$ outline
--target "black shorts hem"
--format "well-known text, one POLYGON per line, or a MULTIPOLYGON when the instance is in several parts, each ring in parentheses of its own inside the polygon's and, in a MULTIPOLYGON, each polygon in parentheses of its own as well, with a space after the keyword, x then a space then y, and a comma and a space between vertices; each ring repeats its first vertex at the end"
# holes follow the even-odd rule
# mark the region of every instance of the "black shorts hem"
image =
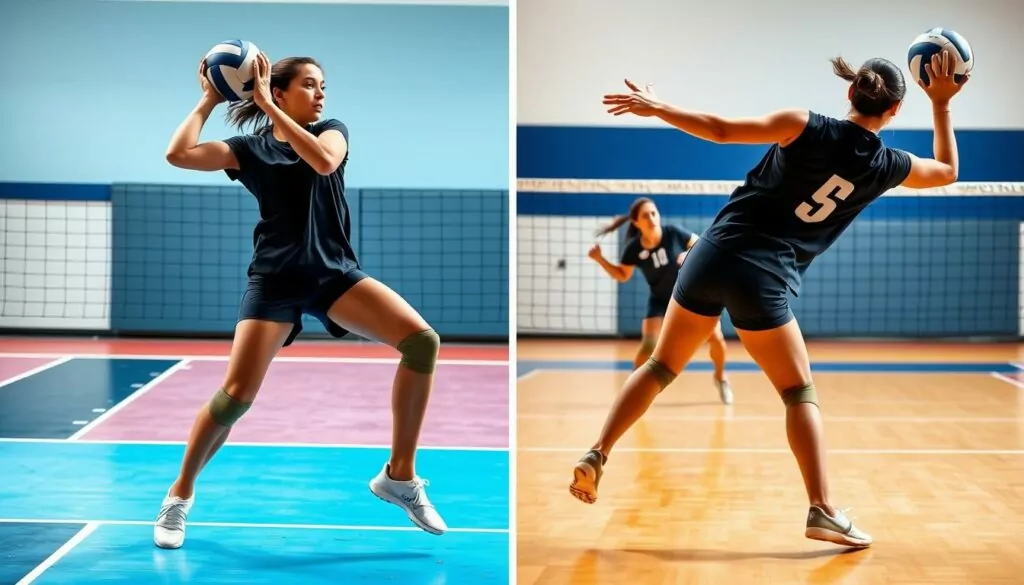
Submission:
POLYGON ((688 298, 679 290, 673 292, 673 298, 680 306, 689 311, 698 315, 706 317, 720 317, 724 309, 724 305, 710 302, 702 302, 688 298))
POLYGON ((344 337, 349 331, 331 321, 327 314, 331 306, 359 282, 369 277, 359 269, 352 270, 322 278, 312 286, 297 288, 287 281, 278 282, 263 276, 251 278, 241 301, 238 316, 238 322, 249 319, 293 324, 293 328, 283 346, 291 345, 303 329, 302 317, 307 314, 319 320, 329 335, 338 338, 344 337))
POLYGON ((723 310, 727 312, 734 328, 749 331, 762 331, 781 327, 794 318, 787 299, 789 289, 785 280, 773 273, 728 251, 722 249, 705 239, 701 239, 690 251, 680 270, 672 296, 681 306, 696 314, 709 317, 721 316, 723 310))
POLYGON ((667 313, 670 300, 652 296, 648 298, 646 310, 644 319, 659 318, 663 318, 667 313))
POLYGON ((741 331, 765 331, 775 329, 784 326, 796 317, 788 308, 784 314, 778 314, 772 317, 767 317, 756 319, 738 321, 732 318, 732 324, 735 329, 741 331))
POLYGON ((357 268, 330 279, 322 285, 315 298, 305 310, 304 312, 318 319, 324 327, 328 334, 336 338, 342 338, 351 332, 332 321, 327 314, 331 306, 355 286, 359 282, 366 279, 370 276, 357 268))

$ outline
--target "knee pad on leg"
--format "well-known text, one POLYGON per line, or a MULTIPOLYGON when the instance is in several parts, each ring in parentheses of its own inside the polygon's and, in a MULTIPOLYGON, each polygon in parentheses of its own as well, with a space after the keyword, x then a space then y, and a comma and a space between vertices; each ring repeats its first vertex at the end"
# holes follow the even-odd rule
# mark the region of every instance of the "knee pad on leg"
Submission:
POLYGON ((677 376, 663 365, 658 362, 652 357, 648 359, 644 366, 650 370, 658 381, 660 385, 661 390, 663 390, 672 383, 677 376))
POLYGON ((816 391, 813 384, 808 384, 784 390, 781 394, 782 400, 786 406, 793 406, 800 403, 809 403, 818 405, 816 391))
POLYGON ((432 329, 427 329, 410 335, 401 341, 397 347, 402 356, 401 364, 413 371, 425 374, 432 374, 435 368, 440 345, 440 339, 437 333, 432 329))
POLYGON ((209 411, 213 419, 219 424, 226 427, 231 427, 248 411, 252 403, 244 403, 232 397, 226 393, 224 389, 220 389, 211 400, 209 404, 209 411))

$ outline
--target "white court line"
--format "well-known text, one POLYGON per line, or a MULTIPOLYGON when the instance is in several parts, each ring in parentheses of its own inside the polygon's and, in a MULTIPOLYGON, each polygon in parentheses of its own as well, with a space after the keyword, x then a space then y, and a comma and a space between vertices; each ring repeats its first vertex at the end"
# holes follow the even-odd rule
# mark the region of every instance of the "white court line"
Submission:
MULTIPOLYGON (((828 449, 827 454, 886 455, 1024 455, 1024 449, 1007 449, 1003 450, 991 449, 828 449)), ((616 453, 636 453, 695 454, 718 453, 749 454, 793 454, 789 448, 615 448, 616 453)), ((520 447, 518 451, 523 452, 546 453, 571 453, 582 454, 587 450, 583 447, 520 447)))
MULTIPOLYGON (((422 532, 420 528, 413 526, 346 525, 299 524, 279 523, 261 523, 188 521, 188 527, 196 526, 242 528, 319 530, 338 531, 379 531, 422 532)), ((90 526, 89 534, 101 525, 124 526, 153 526, 154 520, 73 520, 0 518, 0 523, 76 524, 87 522, 87 527, 82 529, 82 533, 90 526)), ((509 529, 495 528, 448 528, 448 532, 462 533, 505 534, 509 533, 509 529)), ((85 533, 76 543, 81 541, 89 533, 85 533)), ((75 540, 80 535, 76 535, 68 544, 75 540)))
POLYGON ((517 383, 530 378, 537 374, 541 372, 542 370, 536 368, 526 373, 518 376, 517 377, 517 383))
MULTIPOLYGON (((9 443, 39 443, 43 444, 54 443, 68 445, 139 445, 162 446, 185 446, 187 441, 127 440, 86 440, 69 441, 65 439, 31 438, 0 438, 0 444, 9 443)), ((304 443, 290 443, 270 442, 266 443, 244 442, 229 442, 225 443, 224 448, 239 447, 264 448, 313 448, 336 449, 391 449, 391 445, 387 444, 376 445, 362 444, 304 443)), ((470 451, 493 452, 509 452, 507 447, 451 446, 421 446, 416 449, 431 451, 470 451)))
MULTIPOLYGON (((66 359, 154 359, 227 362, 230 356, 207 355, 131 354, 75 354, 71 355, 58 353, 0 353, 0 358, 55 358, 62 357, 66 359)), ((401 358, 311 357, 279 356, 274 358, 274 362, 313 363, 343 363, 366 364, 382 364, 397 365, 401 358)), ((466 366, 486 366, 493 367, 510 365, 508 360, 487 360, 439 359, 437 365, 466 366)))
POLYGON ((27 585, 33 582, 74 548, 83 541, 101 525, 95 522, 88 522, 85 526, 63 545, 55 551, 46 559, 20 580, 16 585, 27 585))
MULTIPOLYGON (((929 424, 938 423, 976 423, 980 424, 1001 423, 1021 424, 1024 420, 1020 417, 960 417, 896 416, 892 417, 864 416, 834 416, 822 415, 824 422, 862 422, 885 423, 929 424)), ((642 420, 733 422, 785 421, 785 415, 678 415, 647 413, 642 420)), ((591 414, 577 414, 529 413, 517 415, 519 419, 542 420, 585 420, 604 419, 607 413, 602 411, 591 414)))
POLYGON ((1024 364, 1013 362, 1011 362, 1010 365, 1015 368, 1019 370, 1024 370, 1024 364))
POLYGON ((1000 380, 1008 383, 1020 389, 1024 389, 1024 383, 994 371, 991 375, 996 378, 1000 380))
MULTIPOLYGON (((70 356, 65 356, 14 376, 6 380, 0 381, 0 387, 6 386, 46 370, 70 361, 73 358, 70 356)), ((10 356, 13 357, 44 357, 51 358, 60 356, 62 354, 54 354, 46 356, 10 356)), ((5 357, 1 353, 0 357, 5 357)))
POLYGON ((181 369, 188 365, 188 360, 182 360, 152 379, 125 399, 121 401, 81 428, 65 440, 69 441, 76 441, 90 431, 135 400, 181 369))

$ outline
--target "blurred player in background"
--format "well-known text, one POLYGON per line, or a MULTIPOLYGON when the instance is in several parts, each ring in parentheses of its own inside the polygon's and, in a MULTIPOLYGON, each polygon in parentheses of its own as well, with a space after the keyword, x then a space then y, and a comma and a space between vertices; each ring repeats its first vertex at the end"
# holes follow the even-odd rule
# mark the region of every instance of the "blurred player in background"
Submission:
MULTIPOLYGON (((598 231, 598 237, 614 232, 628 221, 627 238, 618 264, 613 264, 603 257, 598 243, 589 250, 589 257, 596 261, 613 278, 622 284, 632 277, 635 266, 639 266, 650 289, 645 316, 641 325, 642 336, 640 348, 634 359, 634 368, 639 368, 648 361, 655 348, 670 301, 673 287, 686 254, 700 240, 698 235, 680 226, 662 223, 656 204, 649 198, 638 198, 631 206, 628 214, 618 216, 607 226, 598 231)), ((708 339, 710 356, 714 366, 714 382, 723 404, 732 404, 733 392, 725 376, 726 353, 727 349, 719 322, 708 339)))

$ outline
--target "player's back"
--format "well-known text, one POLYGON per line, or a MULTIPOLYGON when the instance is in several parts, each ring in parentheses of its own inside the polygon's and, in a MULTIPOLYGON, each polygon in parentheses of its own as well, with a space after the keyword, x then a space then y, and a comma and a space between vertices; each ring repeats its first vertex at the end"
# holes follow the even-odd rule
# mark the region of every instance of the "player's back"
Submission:
POLYGON ((785 147, 773 145, 755 168, 748 173, 745 183, 736 189, 704 236, 710 242, 780 276, 798 293, 801 275, 815 257, 826 251, 863 209, 886 191, 900 184, 910 172, 910 158, 906 153, 885 147, 877 135, 848 120, 840 120, 810 112, 808 123, 799 137, 785 147))

